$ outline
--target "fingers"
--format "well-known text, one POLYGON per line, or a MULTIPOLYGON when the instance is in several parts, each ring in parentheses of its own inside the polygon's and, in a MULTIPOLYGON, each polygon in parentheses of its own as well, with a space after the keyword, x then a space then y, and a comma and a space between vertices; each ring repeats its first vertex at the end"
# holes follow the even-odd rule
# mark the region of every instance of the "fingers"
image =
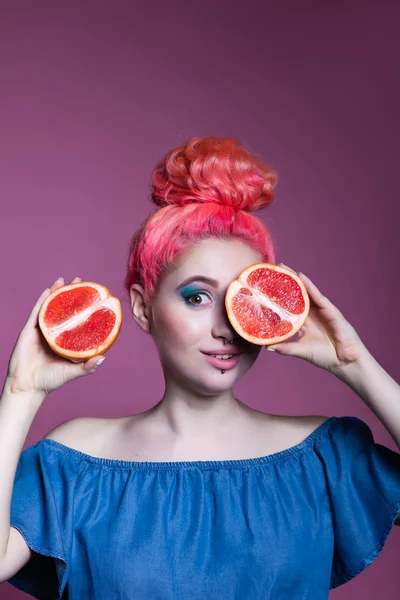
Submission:
MULTIPOLYGON (((53 283, 50 289, 51 292, 55 291, 57 289, 66 285, 63 277, 60 277, 53 283)), ((71 284, 76 283, 81 281, 81 279, 80 277, 76 277, 69 283, 71 284)))
POLYGON ((323 295, 317 287, 305 274, 301 272, 299 276, 305 284, 308 292, 313 301, 317 307, 321 308, 325 308, 329 304, 331 304, 327 298, 323 295))
POLYGON ((334 305, 327 297, 323 295, 317 287, 307 276, 300 272, 299 276, 302 280, 306 286, 307 291, 312 302, 319 310, 323 311, 324 319, 327 322, 331 322, 335 321, 339 318, 343 318, 343 315, 339 309, 339 308, 334 305))
POLYGON ((60 287, 64 286, 64 279, 65 278, 61 277, 54 282, 50 288, 51 293, 60 287))

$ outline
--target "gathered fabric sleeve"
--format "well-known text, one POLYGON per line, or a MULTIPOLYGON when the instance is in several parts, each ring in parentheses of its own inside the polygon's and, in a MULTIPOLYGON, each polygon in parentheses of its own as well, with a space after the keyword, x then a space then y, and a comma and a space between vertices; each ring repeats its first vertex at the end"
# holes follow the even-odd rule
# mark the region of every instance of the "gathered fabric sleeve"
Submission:
POLYGON ((330 585, 330 589, 338 587, 358 575, 374 561, 382 550, 400 510, 400 454, 383 445, 374 442, 374 438, 370 428, 363 420, 353 416, 338 417, 335 426, 329 429, 327 435, 320 438, 316 449, 322 461, 327 483, 332 514, 334 534, 334 552, 330 585))
POLYGON ((17 588, 41 600, 62 598, 67 583, 72 540, 73 518, 73 490, 80 466, 74 461, 66 461, 62 454, 49 448, 42 440, 21 453, 15 476, 10 511, 10 524, 20 532, 30 549, 34 551, 32 559, 7 581, 17 588))

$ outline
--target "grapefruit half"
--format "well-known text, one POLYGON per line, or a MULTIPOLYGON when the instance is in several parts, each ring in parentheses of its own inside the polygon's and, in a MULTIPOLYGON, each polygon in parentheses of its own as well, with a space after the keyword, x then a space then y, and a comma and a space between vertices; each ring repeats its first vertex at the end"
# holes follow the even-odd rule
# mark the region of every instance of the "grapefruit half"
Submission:
POLYGON ((45 339, 54 352, 63 357, 71 359, 87 360, 99 354, 104 354, 115 341, 119 333, 122 322, 122 311, 120 302, 104 285, 87 281, 75 283, 58 288, 48 296, 41 306, 38 317, 39 326, 45 339))
POLYGON ((273 264, 265 263, 257 263, 246 267, 228 287, 225 297, 225 305, 228 317, 234 329, 241 337, 254 344, 263 345, 277 344, 293 336, 302 326, 308 315, 310 307, 309 296, 304 284, 296 273, 290 269, 273 264))

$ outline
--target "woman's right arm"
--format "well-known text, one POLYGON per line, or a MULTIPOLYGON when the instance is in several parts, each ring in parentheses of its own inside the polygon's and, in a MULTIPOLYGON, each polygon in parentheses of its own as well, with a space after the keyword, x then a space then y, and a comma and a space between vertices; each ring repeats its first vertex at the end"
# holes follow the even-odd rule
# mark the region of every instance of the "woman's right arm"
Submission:
MULTIPOLYGON (((18 530, 10 526, 10 512, 14 481, 19 460, 27 435, 37 412, 48 394, 70 381, 95 372, 97 362, 101 355, 96 356, 86 361, 75 363, 56 354, 50 349, 41 332, 38 323, 38 315, 43 302, 52 291, 64 285, 63 279, 58 279, 49 289, 44 291, 38 299, 25 325, 18 338, 9 362, 7 375, 0 399, 0 582, 6 581, 21 569, 32 556, 32 552, 18 530)), ((81 281, 77 276, 71 283, 81 281)))
POLYGON ((29 430, 35 416, 45 397, 45 394, 35 393, 13 392, 10 381, 6 380, 0 400, 0 539, 0 582, 6 581, 21 569, 32 556, 32 552, 19 532, 10 526, 10 507, 14 480, 19 459, 29 430))

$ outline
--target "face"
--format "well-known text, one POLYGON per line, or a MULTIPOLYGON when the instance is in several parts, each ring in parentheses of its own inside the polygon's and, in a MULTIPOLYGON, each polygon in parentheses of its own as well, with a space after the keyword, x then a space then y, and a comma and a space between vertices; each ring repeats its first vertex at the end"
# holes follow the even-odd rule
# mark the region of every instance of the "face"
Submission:
POLYGON ((229 322, 225 307, 225 294, 229 284, 235 279, 244 268, 257 262, 262 262, 262 256, 238 239, 221 240, 213 238, 196 243, 179 255, 172 269, 161 279, 156 296, 148 313, 149 319, 149 329, 157 345, 166 377, 173 377, 179 380, 182 385, 202 394, 211 395, 228 389, 244 375, 254 363, 262 347, 250 343, 239 336, 229 322), (228 354, 233 351, 241 353, 233 366, 218 365, 207 353, 220 350, 228 354), (232 345, 225 343, 233 340, 232 345), (226 372, 221 374, 224 367, 226 372))

